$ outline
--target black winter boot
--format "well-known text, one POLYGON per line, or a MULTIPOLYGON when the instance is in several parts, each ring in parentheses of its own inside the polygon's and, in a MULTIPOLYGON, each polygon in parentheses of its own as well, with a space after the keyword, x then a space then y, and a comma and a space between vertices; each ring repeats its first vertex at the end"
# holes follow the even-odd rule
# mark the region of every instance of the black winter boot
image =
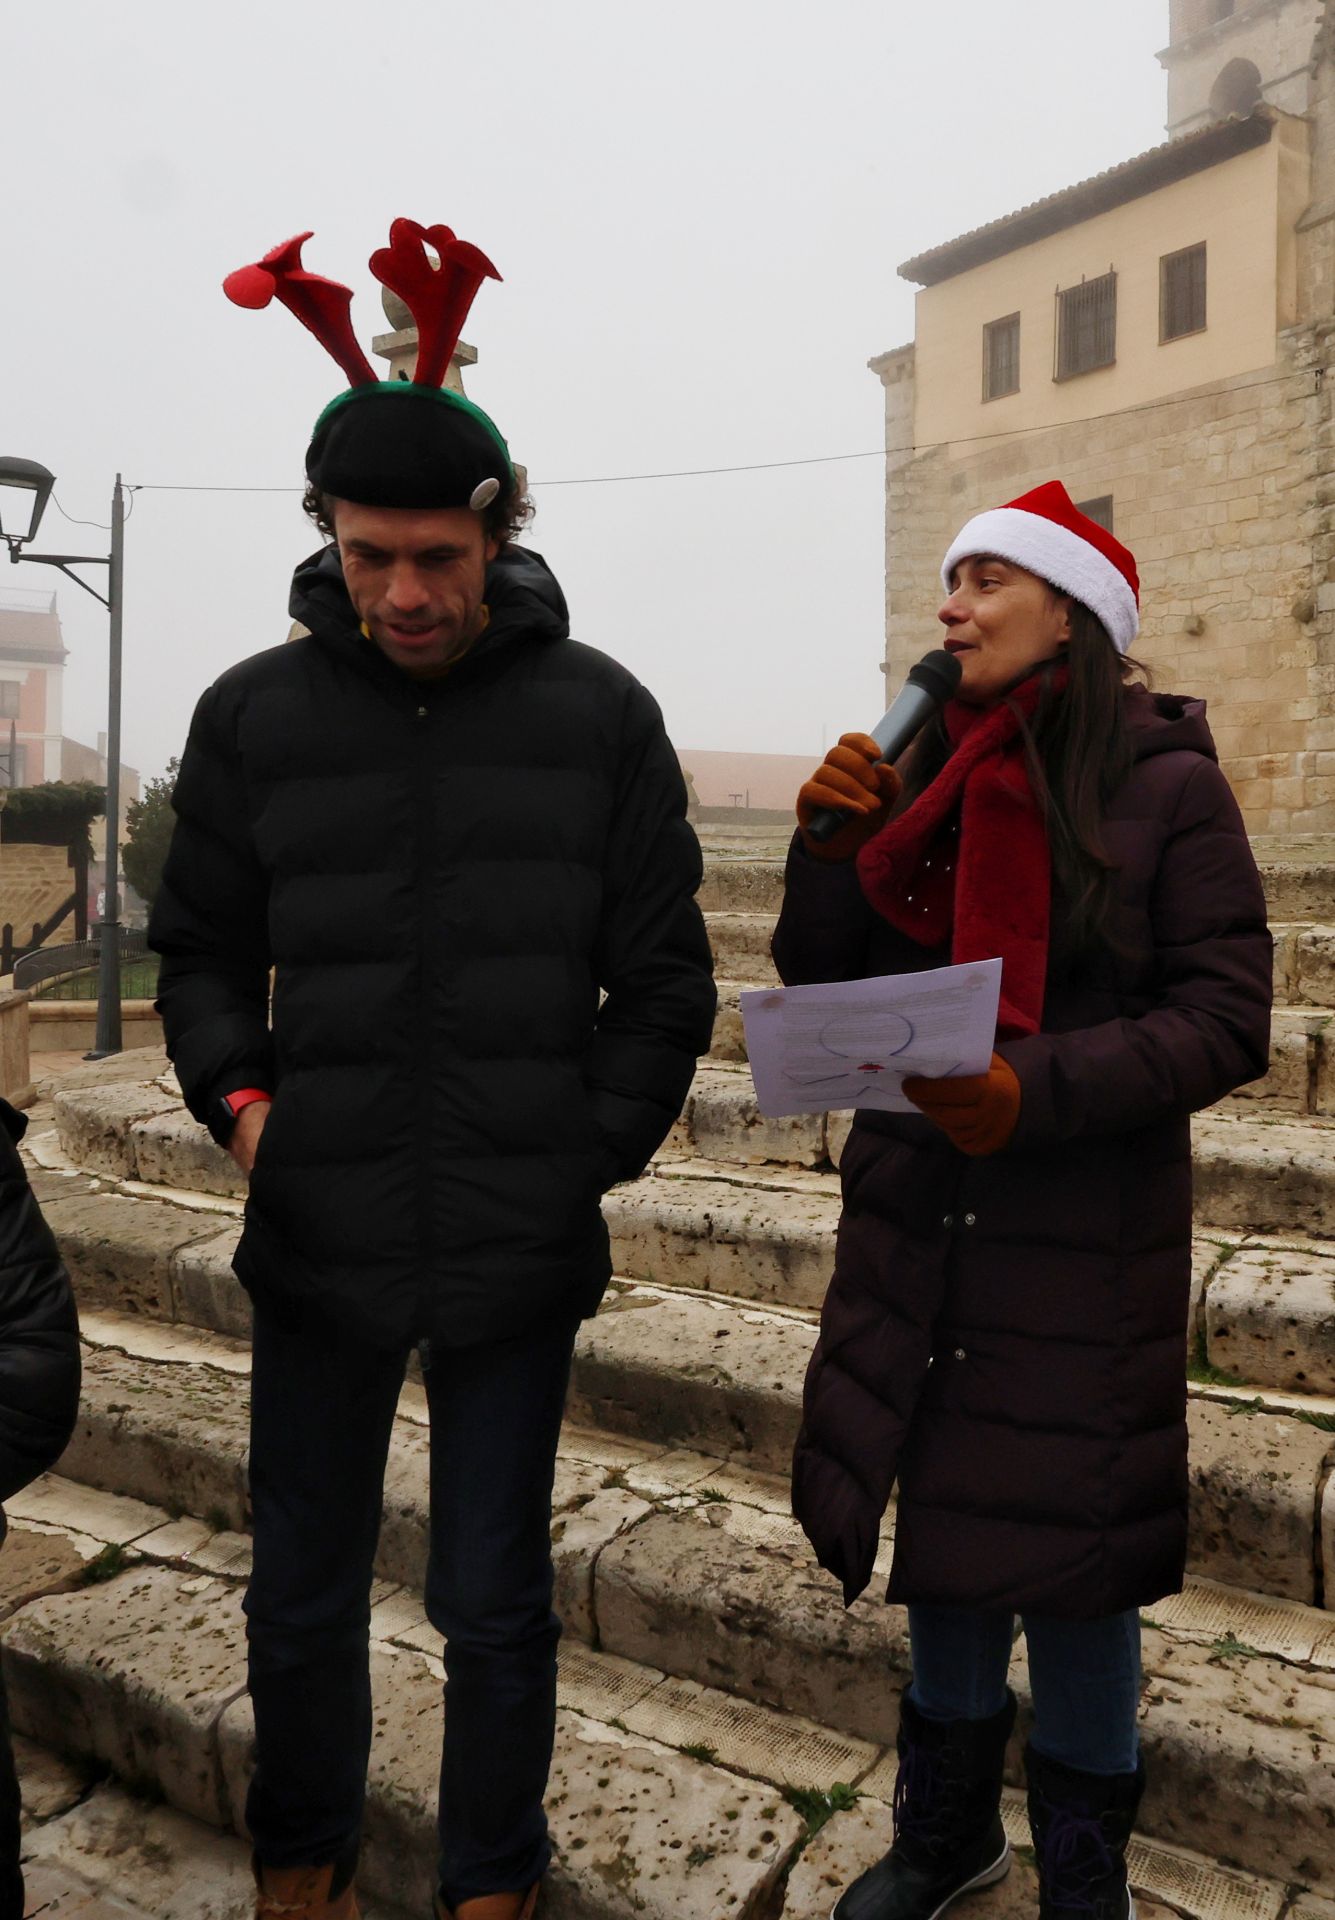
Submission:
POLYGON ((848 1887, 835 1906, 832 1920, 932 1920, 957 1897, 1000 1881, 1009 1870, 1010 1854, 999 1811, 1005 1751, 1017 1710, 1011 1694, 998 1714, 983 1721, 932 1721, 921 1715, 906 1692, 902 1700, 898 1740, 899 1766, 894 1797, 894 1843, 889 1853, 848 1887))
POLYGON ((1104 1776, 1077 1771, 1044 1756, 1031 1746, 1026 1750, 1029 1814, 1040 1879, 1040 1920, 1071 1920, 1077 1913, 1084 1920, 1134 1920, 1135 1910, 1128 1885, 1125 1856, 1146 1779, 1142 1761, 1134 1773, 1104 1776))

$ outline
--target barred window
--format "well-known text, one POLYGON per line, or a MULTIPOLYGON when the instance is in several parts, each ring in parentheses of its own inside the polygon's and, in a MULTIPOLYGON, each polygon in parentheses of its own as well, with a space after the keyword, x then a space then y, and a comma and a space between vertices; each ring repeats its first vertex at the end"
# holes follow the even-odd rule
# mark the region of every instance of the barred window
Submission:
POLYGON ((1110 533, 1114 532, 1114 498, 1111 494, 1081 501, 1076 503, 1078 510, 1110 533))
POLYGON ((21 683, 17 681, 0 680, 0 719, 15 719, 19 718, 21 687, 21 683))
POLYGON ((1017 392, 1020 386, 1020 314, 1016 313, 984 326, 983 399, 987 401, 1017 392))
POLYGON ((1059 289, 1057 296, 1057 364, 1055 377, 1059 382, 1113 364, 1116 357, 1116 304, 1117 274, 1110 270, 1107 274, 1066 289, 1059 289))
POLYGON ((1160 342, 1165 343, 1205 329, 1207 322, 1207 279, 1205 242, 1160 258, 1160 342))

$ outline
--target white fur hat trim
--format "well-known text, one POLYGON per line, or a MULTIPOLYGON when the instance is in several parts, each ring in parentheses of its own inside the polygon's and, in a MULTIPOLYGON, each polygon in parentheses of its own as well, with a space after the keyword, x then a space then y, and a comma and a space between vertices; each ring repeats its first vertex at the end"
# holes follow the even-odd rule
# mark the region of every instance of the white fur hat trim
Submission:
POLYGON ((1125 654, 1141 629, 1135 593, 1118 567, 1082 536, 1042 516, 1022 509, 1003 507, 983 512, 967 522, 950 546, 942 565, 942 581, 948 593, 951 589, 951 576, 960 559, 990 554, 1028 570, 1088 607, 1102 621, 1119 653, 1125 654))

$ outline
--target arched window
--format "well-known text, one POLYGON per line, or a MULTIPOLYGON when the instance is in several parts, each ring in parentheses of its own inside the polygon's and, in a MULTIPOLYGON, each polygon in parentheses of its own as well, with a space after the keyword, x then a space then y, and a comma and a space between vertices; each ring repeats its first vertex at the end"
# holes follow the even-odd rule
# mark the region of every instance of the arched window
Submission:
POLYGON ((1235 116, 1246 116, 1261 104, 1263 96, 1260 71, 1253 62, 1243 59, 1234 59, 1227 64, 1217 78, 1210 96, 1210 110, 1213 117, 1220 120, 1235 116))

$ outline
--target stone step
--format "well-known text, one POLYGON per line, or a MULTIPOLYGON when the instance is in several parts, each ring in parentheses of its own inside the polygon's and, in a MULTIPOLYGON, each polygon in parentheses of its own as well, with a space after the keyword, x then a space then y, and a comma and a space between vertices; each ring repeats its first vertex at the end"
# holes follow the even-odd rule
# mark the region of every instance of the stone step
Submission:
POLYGON ((779 984, 770 954, 770 946, 776 915, 768 913, 712 912, 704 915, 717 975, 721 978, 752 980, 765 985, 779 984))
MULTIPOLYGON (((807 1322, 723 1300, 621 1287, 579 1334, 554 1498, 559 1586, 571 1629, 592 1635, 589 1555, 646 1518, 648 1506, 739 1489, 740 1503, 787 1515, 788 1472, 814 1330, 807 1322)), ((248 1519, 246 1472, 249 1358, 245 1343, 184 1328, 159 1328, 122 1315, 88 1315, 84 1391, 78 1427, 58 1471, 62 1480, 128 1501, 125 1544, 140 1537, 142 1509, 171 1506, 193 1525, 189 1546, 231 1566, 248 1519)), ((1190 1567, 1195 1576, 1308 1604, 1335 1596, 1335 1416, 1316 1424, 1304 1404, 1277 1404, 1255 1389, 1193 1389, 1188 1412, 1191 1451, 1190 1567)), ((429 1508, 427 1416, 422 1388, 407 1384, 393 1436, 377 1569, 383 1579, 418 1586, 425 1566, 429 1508)), ((36 1524, 54 1501, 76 1531, 68 1488, 41 1485, 19 1497, 11 1512, 36 1524)))
MULTIPOLYGON (((762 1121, 744 1074, 704 1068, 666 1153, 690 1154, 695 1144, 784 1158, 754 1162, 663 1158, 651 1174, 611 1192, 604 1204, 617 1270, 631 1280, 689 1288, 791 1309, 818 1310, 833 1266, 838 1204, 836 1176, 811 1165, 837 1149, 836 1115, 762 1121)), ((1329 1273, 1335 1233, 1335 1128, 1207 1114, 1194 1127, 1201 1262, 1214 1272, 1206 1311, 1193 1318, 1191 1358, 1239 1379, 1315 1395, 1335 1391, 1335 1336, 1329 1330, 1329 1273)), ((84 1299, 240 1335, 249 1330, 248 1305, 230 1273, 241 1200, 154 1185, 38 1170, 38 1192, 84 1299)), ((186 1136, 157 1167, 177 1183, 189 1175, 198 1143, 186 1136)), ((120 1164, 138 1165, 138 1130, 116 1136, 120 1164)), ((39 1157, 53 1138, 36 1132, 30 1146, 39 1157)), ((166 1115, 141 1124, 159 1130, 166 1115)))
MULTIPOLYGON (((1276 923, 1303 922, 1335 925, 1335 862, 1328 854, 1293 860, 1272 857, 1267 850, 1258 848, 1258 866, 1265 891, 1269 918, 1276 923)), ((707 861, 698 901, 707 913, 777 914, 782 904, 784 860, 776 857, 707 861)))
MULTIPOLYGON (((1197 1219, 1215 1225, 1257 1232, 1292 1231, 1335 1237, 1335 1115, 1256 1112, 1239 1103, 1195 1117, 1197 1219)), ((156 1077, 62 1090, 54 1097, 55 1143, 35 1127, 30 1152, 39 1163, 96 1173, 116 1180, 238 1201, 245 1185, 239 1171, 156 1077)), ((744 1166, 820 1169, 837 1164, 851 1123, 849 1114, 811 1114, 768 1120, 761 1116, 747 1067, 713 1062, 700 1066, 677 1125, 662 1148, 658 1164, 681 1159, 711 1160, 744 1166)), ((1277 1023, 1281 1046, 1267 1084, 1275 1097, 1307 1098, 1315 1105, 1335 1106, 1335 1085, 1321 1016, 1292 1012, 1277 1023), (1300 1049, 1295 1056, 1282 1051, 1286 1034, 1300 1049)))
POLYGON ((1271 929, 1275 945, 1275 997, 1277 1005, 1306 1006, 1327 1010, 1335 1009, 1335 925, 1323 924, 1272 922, 1271 929))
MULTIPOLYGON (((142 1563, 81 1592, 35 1599, 11 1618, 0 1636, 14 1724, 47 1748, 86 1756, 162 1796, 177 1810, 213 1826, 240 1830, 253 1753, 253 1724, 245 1687, 244 1628, 239 1585, 167 1567, 142 1563)), ((599 1665, 592 1677, 578 1673, 575 1694, 604 1706, 599 1720, 566 1703, 560 1707, 548 1800, 556 1848, 547 1910, 577 1920, 677 1920, 684 1913, 728 1913, 755 1920, 802 1837, 803 1822, 772 1783, 739 1775, 629 1729, 625 1717, 653 1695, 663 1677, 599 1665)), ((434 1874, 434 1813, 442 1716, 440 1660, 389 1640, 382 1627, 371 1652, 376 1729, 370 1764, 360 1883, 373 1895, 420 1914, 429 1910, 434 1874)), ((867 1771, 876 1751, 852 1750, 856 1771, 867 1771)))
POLYGON ((1264 1077, 1241 1088, 1216 1110, 1243 1113, 1262 1110, 1294 1118, 1313 1116, 1328 1120, 1335 1118, 1335 1010, 1277 1005, 1272 1012, 1270 1069, 1264 1077))
MULTIPOLYGON (((878 1821, 891 1792, 897 1695, 907 1661, 902 1613, 865 1599, 846 1612, 802 1563, 785 1515, 712 1496, 688 1508, 653 1507, 639 1528, 609 1540, 594 1567, 598 1648, 563 1644, 557 1748, 549 1798, 558 1853, 549 1910, 570 1916, 814 1914, 806 1899, 765 1908, 805 1833, 789 1803, 848 1805, 850 1786, 878 1821)), ((11 1612, 0 1645, 17 1730, 49 1749, 91 1758, 213 1826, 239 1826, 251 1747, 238 1579, 189 1553, 164 1554, 173 1522, 145 1508, 148 1531, 78 1588, 5 1593, 11 1612)), ((1329 1739, 1335 1682, 1335 1627, 1313 1610, 1196 1585, 1158 1608, 1146 1625, 1142 1729, 1151 1781, 1140 1827, 1149 1840, 1194 1847, 1242 1872, 1335 1891, 1335 1771, 1329 1739)), ((441 1667, 416 1593, 379 1588, 372 1612, 376 1729, 362 1881, 376 1897, 424 1911, 429 1882, 441 1667)), ((80 1524, 123 1533, 123 1502, 84 1496, 80 1524)), ((1199 1858, 1158 1870, 1162 1888, 1216 1871, 1199 1858)), ((1202 1912, 1200 1882, 1177 1907, 1202 1912)), ((1011 1677, 1023 1700, 1027 1692, 1021 1652, 1011 1677)))
MULTIPOLYGON (((65 1916, 67 1920, 253 1920, 255 1897, 249 1845, 236 1835, 222 1831, 98 1776, 94 1767, 66 1761, 20 1736, 16 1743, 25 1825, 22 1853, 28 1914, 65 1916)), ((362 1903, 363 1920, 420 1920, 400 1907, 362 1903)))
MULTIPOLYGON (((817 1161, 832 1149, 833 1116, 768 1123, 760 1119, 742 1076, 723 1069, 702 1073, 669 1150, 686 1154, 701 1137, 709 1145, 787 1156, 787 1162, 664 1158, 647 1177, 613 1190, 604 1203, 617 1272, 630 1279, 807 1312, 819 1310, 831 1271, 839 1205, 837 1176, 793 1160, 817 1161)), ((1197 1209, 1201 1217, 1189 1356, 1201 1365, 1258 1385, 1312 1394, 1335 1394, 1335 1321, 1330 1313, 1335 1197, 1335 1129, 1207 1115, 1196 1125, 1197 1209)), ((240 1202, 185 1189, 38 1170, 37 1190, 84 1302, 245 1336, 250 1308, 230 1269, 239 1229, 240 1202)), ((164 1163, 164 1170, 179 1181, 190 1167, 164 1163)), ((31 1147, 39 1155, 51 1136, 37 1133, 31 1147)))
POLYGON ((1270 857, 1265 848, 1255 847, 1258 858, 1258 866, 1265 891, 1269 918, 1274 922, 1310 921, 1329 925, 1335 921, 1335 863, 1327 852, 1295 860, 1270 857))
MULTIPOLYGON (((1278 921, 1270 926, 1274 941, 1274 990, 1276 1007, 1335 1012, 1335 925, 1278 921)), ((769 952, 776 919, 775 913, 715 911, 705 916, 719 982, 746 982, 765 987, 779 983, 769 952)))
POLYGON ((707 860, 697 899, 707 918, 717 913, 777 916, 783 901, 784 858, 773 857, 756 859, 707 860))

